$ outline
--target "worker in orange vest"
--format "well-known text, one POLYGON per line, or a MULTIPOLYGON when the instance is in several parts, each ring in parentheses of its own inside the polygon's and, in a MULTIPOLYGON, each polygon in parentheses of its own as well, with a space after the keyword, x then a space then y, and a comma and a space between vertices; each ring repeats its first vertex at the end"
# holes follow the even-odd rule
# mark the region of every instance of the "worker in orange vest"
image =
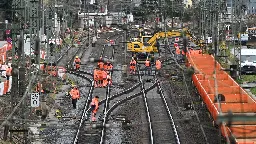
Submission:
POLYGON ((102 57, 100 57, 100 59, 98 63, 99 68, 102 69, 104 68, 104 63, 102 57))
POLYGON ((177 45, 175 48, 176 48, 176 54, 179 55, 181 54, 180 49, 177 45))
POLYGON ((96 96, 92 99, 90 106, 91 104, 92 116, 92 121, 96 121, 96 114, 99 108, 99 104, 98 106, 99 102, 99 98, 100 97, 96 96))
POLYGON ((148 57, 145 62, 145 72, 146 70, 149 76, 150 74, 150 72, 151 68, 150 70, 151 66, 150 61, 149 62, 148 57))
POLYGON ((80 97, 80 93, 77 87, 75 86, 73 86, 73 87, 69 93, 71 97, 72 101, 73 108, 76 109, 77 99, 78 101, 80 97))
POLYGON ((99 73, 99 68, 97 66, 94 71, 94 77, 95 87, 98 87, 99 82, 98 71, 99 73))
POLYGON ((161 63, 160 58, 158 58, 155 63, 156 69, 156 70, 160 76, 160 70, 162 66, 162 61, 161 63))
POLYGON ((75 70, 79 70, 80 68, 81 61, 79 57, 77 55, 74 61, 74 64, 75 70))
POLYGON ((12 72, 12 69, 9 65, 8 68, 6 70, 6 77, 8 81, 10 77, 12 72))
POLYGON ((110 61, 109 59, 105 64, 104 62, 104 68, 107 72, 108 71, 112 70, 113 66, 111 62, 110 61))
POLYGON ((135 62, 134 57, 132 57, 132 59, 130 63, 130 73, 131 73, 135 74, 136 68, 136 60, 135 62))
POLYGON ((103 68, 100 68, 98 72, 97 71, 98 82, 98 86, 101 87, 103 86, 104 75, 105 73, 103 68))
POLYGON ((38 81, 36 88, 36 92, 40 93, 44 93, 43 87, 41 83, 39 82, 38 81))

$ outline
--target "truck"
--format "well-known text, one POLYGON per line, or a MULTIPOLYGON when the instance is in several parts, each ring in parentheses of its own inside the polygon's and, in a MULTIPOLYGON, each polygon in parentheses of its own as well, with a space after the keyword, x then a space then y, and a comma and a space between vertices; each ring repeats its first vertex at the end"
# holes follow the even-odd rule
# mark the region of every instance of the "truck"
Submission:
POLYGON ((241 49, 241 55, 239 59, 240 59, 241 65, 241 73, 244 74, 256 74, 256 49, 241 49))

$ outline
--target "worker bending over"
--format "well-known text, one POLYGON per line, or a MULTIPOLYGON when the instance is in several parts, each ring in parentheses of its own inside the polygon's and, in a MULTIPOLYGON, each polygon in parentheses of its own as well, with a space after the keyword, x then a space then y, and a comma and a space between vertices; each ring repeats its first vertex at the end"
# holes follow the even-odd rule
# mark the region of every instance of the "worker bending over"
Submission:
POLYGON ((104 63, 102 57, 100 57, 100 59, 98 63, 98 67, 101 69, 104 69, 104 63))
POLYGON ((151 65, 149 59, 148 61, 148 57, 145 62, 145 68, 146 74, 147 72, 149 76, 151 72, 150 73, 151 67, 151 65))
POLYGON ((97 68, 96 70, 95 68, 94 75, 95 83, 95 87, 103 87, 104 85, 104 79, 106 79, 107 75, 107 74, 104 70, 103 68, 97 68))
POLYGON ((99 108, 99 104, 98 106, 99 102, 99 98, 100 97, 96 96, 92 99, 90 106, 91 104, 92 116, 92 121, 96 121, 96 114, 99 108))
POLYGON ((158 58, 155 63, 156 69, 156 70, 160 76, 160 70, 162 66, 162 61, 161 63, 160 58, 158 58))
POLYGON ((131 73, 135 74, 136 68, 136 60, 135 62, 134 57, 132 57, 132 59, 130 63, 130 74, 133 74, 131 73))
POLYGON ((76 110, 77 99, 78 101, 80 97, 80 93, 77 87, 75 86, 73 86, 73 87, 69 93, 71 97, 74 110, 75 108, 76 110))
POLYGON ((80 69, 81 60, 80 59, 77 55, 74 61, 74 66, 76 71, 80 69))

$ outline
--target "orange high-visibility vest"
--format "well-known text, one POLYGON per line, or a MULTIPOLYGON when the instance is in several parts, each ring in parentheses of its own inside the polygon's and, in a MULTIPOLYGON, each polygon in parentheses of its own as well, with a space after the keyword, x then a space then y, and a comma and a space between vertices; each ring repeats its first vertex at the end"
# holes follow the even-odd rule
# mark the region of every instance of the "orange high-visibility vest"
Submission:
POLYGON ((95 109, 93 111, 95 114, 97 112, 99 105, 98 107, 98 103, 99 103, 97 98, 93 98, 91 104, 91 106, 95 106, 95 109))
POLYGON ((80 64, 81 60, 78 58, 77 58, 74 60, 75 64, 80 64))
POLYGON ((103 68, 104 68, 104 63, 102 62, 98 62, 98 65, 100 69, 103 68))
POLYGON ((180 55, 180 51, 179 47, 176 47, 176 54, 179 55, 180 55))
POLYGON ((145 62, 145 66, 148 67, 150 66, 150 61, 146 60, 145 62))
POLYGON ((161 69, 161 61, 160 60, 156 60, 156 68, 157 70, 161 69))
POLYGON ((100 70, 95 69, 94 72, 94 79, 97 80, 98 76, 98 71, 100 70))
POLYGON ((12 68, 7 68, 6 70, 6 74, 7 76, 11 76, 12 68))
POLYGON ((136 62, 137 61, 133 60, 130 62, 130 66, 136 66, 136 62))
POLYGON ((70 94, 72 99, 78 99, 79 98, 79 94, 76 89, 72 89, 70 92, 70 94))

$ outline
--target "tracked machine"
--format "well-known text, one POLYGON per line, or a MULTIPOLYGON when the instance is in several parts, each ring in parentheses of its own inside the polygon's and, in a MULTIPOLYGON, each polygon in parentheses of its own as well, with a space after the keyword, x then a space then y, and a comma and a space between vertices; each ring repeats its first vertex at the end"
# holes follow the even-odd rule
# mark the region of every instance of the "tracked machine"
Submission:
MULTIPOLYGON (((127 46, 127 50, 128 52, 132 52, 134 57, 136 57, 136 58, 139 63, 143 61, 143 63, 146 59, 150 59, 154 58, 154 54, 159 52, 160 43, 157 41, 163 38, 167 38, 180 37, 182 36, 184 32, 183 31, 185 30, 174 30, 176 31, 172 31, 162 32, 164 31, 157 32, 152 35, 146 35, 142 32, 144 31, 140 31, 140 34, 139 38, 133 38, 131 42, 128 42, 127 46)), ((187 29, 186 32, 185 31, 187 37, 191 37, 191 34, 187 32, 187 29)))

